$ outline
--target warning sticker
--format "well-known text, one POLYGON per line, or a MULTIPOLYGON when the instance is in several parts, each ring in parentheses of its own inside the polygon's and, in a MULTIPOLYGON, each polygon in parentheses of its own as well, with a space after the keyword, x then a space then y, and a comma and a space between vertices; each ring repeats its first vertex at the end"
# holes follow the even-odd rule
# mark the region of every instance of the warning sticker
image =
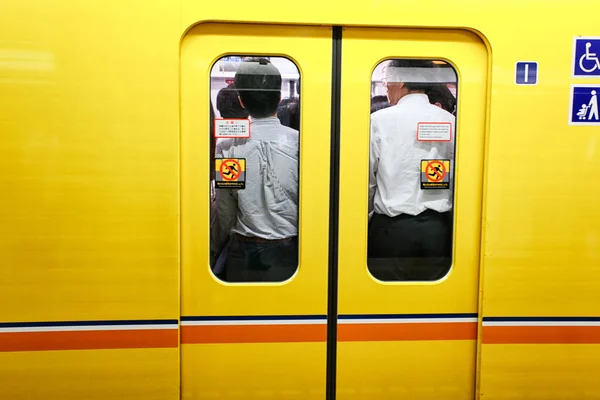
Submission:
POLYGON ((221 189, 245 189, 246 171, 246 159, 220 158, 215 160, 215 168, 216 172, 215 177, 215 187, 221 189))
POLYGON ((452 124, 449 122, 419 122, 417 125, 417 140, 426 142, 435 141, 449 142, 452 138, 452 124))
POLYGON ((247 119, 230 119, 216 118, 214 122, 214 134, 215 138, 250 138, 250 121, 247 119))
POLYGON ((439 159, 437 160, 421 160, 421 189, 449 189, 450 177, 450 160, 444 159, 439 159))

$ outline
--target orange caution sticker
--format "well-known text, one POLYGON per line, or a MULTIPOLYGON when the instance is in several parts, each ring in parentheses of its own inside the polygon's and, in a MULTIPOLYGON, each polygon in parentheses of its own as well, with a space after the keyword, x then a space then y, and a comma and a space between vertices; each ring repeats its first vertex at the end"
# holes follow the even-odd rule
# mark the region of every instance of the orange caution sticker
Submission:
POLYGON ((434 160, 421 160, 421 189, 425 190, 428 189, 449 189, 450 177, 450 160, 444 159, 436 159, 434 160))
POLYGON ((216 172, 215 177, 215 187, 221 189, 245 189, 246 171, 246 160, 238 158, 219 158, 215 160, 215 168, 216 172))

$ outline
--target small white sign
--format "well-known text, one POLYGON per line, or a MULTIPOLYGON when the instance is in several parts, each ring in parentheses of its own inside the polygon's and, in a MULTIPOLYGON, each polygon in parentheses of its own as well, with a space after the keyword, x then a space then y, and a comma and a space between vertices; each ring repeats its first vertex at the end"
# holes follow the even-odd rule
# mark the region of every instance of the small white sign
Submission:
POLYGON ((431 141, 438 141, 447 142, 451 141, 452 137, 452 124, 449 122, 421 122, 417 124, 417 140, 426 142, 431 141))
POLYGON ((214 122, 214 134, 215 138, 250 138, 250 121, 247 119, 232 119, 216 118, 214 122))

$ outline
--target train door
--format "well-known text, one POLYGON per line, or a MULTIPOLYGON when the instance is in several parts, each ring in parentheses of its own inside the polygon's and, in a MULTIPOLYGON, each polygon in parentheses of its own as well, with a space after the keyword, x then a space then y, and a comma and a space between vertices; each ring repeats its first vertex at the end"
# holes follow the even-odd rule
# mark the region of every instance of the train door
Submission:
POLYGON ((200 24, 186 34, 181 47, 181 166, 181 263, 181 359, 182 399, 256 399, 261 398, 322 399, 325 393, 327 317, 327 272, 329 217, 329 178, 331 102, 331 28, 218 24, 200 24), (213 252, 212 241, 220 236, 211 226, 211 217, 217 217, 211 206, 214 200, 232 193, 231 188, 237 188, 238 198, 249 212, 236 227, 236 242, 221 242, 213 252), (259 241, 240 241, 245 229, 255 233, 263 229, 260 219, 266 212, 264 204, 257 205, 242 198, 248 191, 255 191, 264 184, 265 203, 276 216, 279 236, 274 237, 274 248, 267 248, 259 241), (253 259, 252 273, 246 273, 237 265, 228 265, 225 274, 220 261, 226 252, 230 256, 243 252, 253 259), (272 159, 257 161, 261 150, 250 142, 258 136, 270 139, 272 159), (272 140, 271 127, 284 124, 285 139, 272 140), (276 170, 286 181, 275 182, 268 180, 269 170, 276 170), (240 61, 252 58, 252 66, 239 75, 240 61), (300 209, 296 211, 289 199, 299 194, 300 209), (285 238, 297 226, 296 244, 285 238), (249 121, 246 112, 270 118, 249 121), (241 142, 249 143, 244 154, 237 152, 241 142), (210 129, 212 137, 221 137, 215 144, 207 134, 210 129), (210 151, 219 155, 209 163, 210 151), (272 108, 273 99, 277 105, 277 118, 272 108), (261 270, 268 265, 275 275, 261 270))
POLYGON ((339 212, 337 361, 337 399, 473 399, 475 394, 476 374, 478 291, 486 98, 487 49, 476 35, 465 31, 405 30, 349 28, 343 31, 341 65, 341 102, 339 212), (413 171, 421 186, 401 189, 384 188, 388 193, 369 194, 370 168, 393 182, 395 172, 402 181, 405 169, 413 171), (448 110, 444 115, 434 111, 420 121, 405 113, 405 120, 393 120, 398 107, 371 112, 376 109, 400 103, 424 106, 428 102, 448 110), (420 95, 398 99, 396 83, 401 81, 430 84, 424 87, 413 86, 420 95), (416 136, 399 147, 395 135, 406 122, 414 125, 416 136), (406 215, 405 221, 389 217, 399 212, 406 215), (458 103, 455 107, 448 93, 457 94, 458 103), (437 100, 428 94, 437 91, 437 100), (448 116, 456 111, 456 121, 448 116), (419 220, 411 216, 421 211, 419 220), (449 229, 445 237, 439 229, 449 229), (380 155, 379 164, 372 160, 380 155))

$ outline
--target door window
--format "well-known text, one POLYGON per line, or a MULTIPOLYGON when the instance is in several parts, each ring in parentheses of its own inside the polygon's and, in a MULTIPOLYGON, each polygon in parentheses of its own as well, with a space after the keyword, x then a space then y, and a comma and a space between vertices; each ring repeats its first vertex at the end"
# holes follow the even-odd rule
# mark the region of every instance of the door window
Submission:
POLYGON ((377 65, 372 74, 371 91, 368 259, 369 272, 376 278, 383 281, 439 280, 450 270, 452 256, 454 170, 455 165, 456 109, 457 75, 452 66, 445 61, 417 59, 389 59, 377 65))
POLYGON ((300 104, 299 83, 300 76, 297 66, 290 60, 282 57, 228 56, 220 59, 212 66, 211 75, 211 166, 211 268, 216 277, 228 282, 274 282, 287 280, 296 272, 298 265, 298 229, 300 104))

